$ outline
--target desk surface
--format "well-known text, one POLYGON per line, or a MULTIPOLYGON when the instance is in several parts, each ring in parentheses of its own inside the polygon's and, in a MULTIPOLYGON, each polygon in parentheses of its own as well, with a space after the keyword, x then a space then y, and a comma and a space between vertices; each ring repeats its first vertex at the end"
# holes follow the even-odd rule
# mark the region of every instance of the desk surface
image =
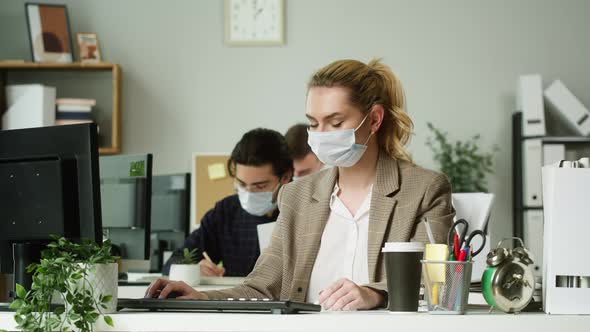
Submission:
MULTIPOLYGON (((206 313, 193 313, 187 312, 177 313, 125 312, 111 315, 116 326, 112 328, 100 321, 95 331, 292 331, 380 331, 418 331, 455 332, 459 330, 470 330, 479 332, 524 331, 538 332, 543 331, 587 331, 590 324, 590 316, 568 316, 546 315, 542 313, 526 313, 511 315, 498 313, 476 312, 460 316, 444 315, 431 315, 427 313, 416 313, 400 314, 383 311, 365 311, 361 312, 328 312, 291 315, 251 314, 206 313)), ((12 313, 0 312, 0 329, 14 330, 15 326, 12 313)))

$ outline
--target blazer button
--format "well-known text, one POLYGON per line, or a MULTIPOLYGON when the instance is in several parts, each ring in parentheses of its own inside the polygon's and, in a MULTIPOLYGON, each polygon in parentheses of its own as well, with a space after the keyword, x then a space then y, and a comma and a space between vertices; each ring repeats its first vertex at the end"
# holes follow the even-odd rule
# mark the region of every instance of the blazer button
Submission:
POLYGON ((303 288, 302 287, 298 287, 297 290, 297 292, 302 292, 303 290, 303 288))

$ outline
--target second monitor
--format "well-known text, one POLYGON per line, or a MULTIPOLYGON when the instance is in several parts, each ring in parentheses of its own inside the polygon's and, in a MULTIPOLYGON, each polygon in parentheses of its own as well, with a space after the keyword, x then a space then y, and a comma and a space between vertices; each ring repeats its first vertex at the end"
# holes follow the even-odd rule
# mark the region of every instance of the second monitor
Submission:
POLYGON ((123 260, 122 272, 132 271, 145 272, 149 271, 150 248, 151 216, 152 166, 152 155, 148 154, 134 155, 104 156, 100 158, 100 175, 102 204, 103 230, 105 237, 109 238, 123 260))

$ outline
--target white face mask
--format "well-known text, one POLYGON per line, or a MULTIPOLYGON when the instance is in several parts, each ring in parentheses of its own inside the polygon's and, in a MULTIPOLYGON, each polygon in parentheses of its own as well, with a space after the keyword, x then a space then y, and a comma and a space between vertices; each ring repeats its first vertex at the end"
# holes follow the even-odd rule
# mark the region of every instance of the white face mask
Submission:
POLYGON ((320 132, 308 131, 308 143, 312 150, 316 155, 320 161, 327 165, 342 167, 351 167, 357 163, 367 149, 367 144, 373 133, 372 131, 364 144, 356 144, 355 132, 361 127, 368 116, 368 113, 356 129, 339 130, 335 131, 320 132))
POLYGON ((245 210, 250 214, 256 216, 262 216, 268 213, 276 208, 277 206, 276 202, 273 202, 273 198, 274 190, 270 192, 249 192, 244 187, 239 186, 237 187, 239 200, 242 207, 245 210))

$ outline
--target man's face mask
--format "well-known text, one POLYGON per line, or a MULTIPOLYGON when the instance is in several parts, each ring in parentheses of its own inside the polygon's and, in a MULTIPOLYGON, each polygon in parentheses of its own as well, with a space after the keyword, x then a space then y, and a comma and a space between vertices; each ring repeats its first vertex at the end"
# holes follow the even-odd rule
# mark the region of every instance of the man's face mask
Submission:
POLYGON ((266 192, 248 192, 245 188, 241 186, 237 186, 239 200, 242 208, 252 215, 258 216, 262 216, 277 208, 277 203, 273 201, 273 197, 276 191, 280 186, 280 182, 272 191, 266 192))

